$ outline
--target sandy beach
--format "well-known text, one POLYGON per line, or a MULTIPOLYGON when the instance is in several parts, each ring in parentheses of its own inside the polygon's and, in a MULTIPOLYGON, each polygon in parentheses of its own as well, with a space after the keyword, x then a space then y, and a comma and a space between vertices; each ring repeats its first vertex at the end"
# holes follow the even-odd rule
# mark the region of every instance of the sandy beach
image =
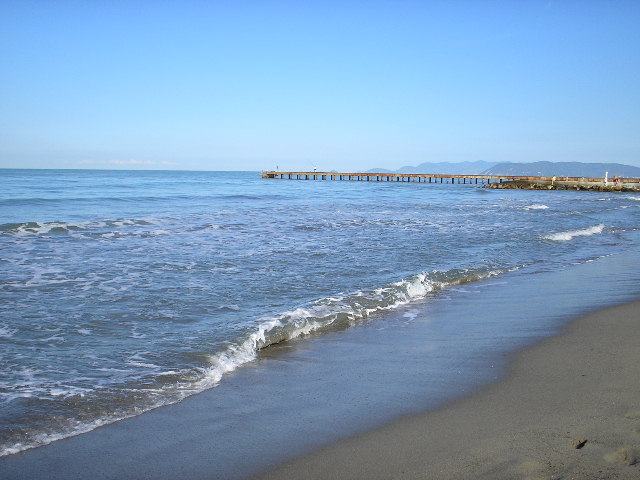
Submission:
POLYGON ((564 333, 515 354, 508 374, 504 379, 442 409, 402 419, 382 428, 340 441, 312 454, 288 462, 276 469, 259 475, 258 479, 389 479, 393 478, 460 479, 640 479, 640 302, 636 301, 589 314, 572 322, 564 333))

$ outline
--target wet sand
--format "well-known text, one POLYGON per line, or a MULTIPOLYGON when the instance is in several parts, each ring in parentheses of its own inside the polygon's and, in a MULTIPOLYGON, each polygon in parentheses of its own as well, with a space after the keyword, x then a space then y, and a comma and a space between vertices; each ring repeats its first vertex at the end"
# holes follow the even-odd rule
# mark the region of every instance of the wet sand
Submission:
POLYGON ((401 419, 382 428, 342 440, 316 452, 288 462, 255 478, 262 479, 418 479, 640 479, 640 301, 590 313, 572 322, 563 333, 515 354, 507 377, 439 410, 401 419))

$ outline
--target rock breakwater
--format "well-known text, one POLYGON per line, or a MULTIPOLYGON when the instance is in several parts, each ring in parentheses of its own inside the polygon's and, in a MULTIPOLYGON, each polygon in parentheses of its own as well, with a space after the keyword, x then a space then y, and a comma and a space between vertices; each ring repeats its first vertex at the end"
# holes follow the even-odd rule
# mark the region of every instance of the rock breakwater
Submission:
POLYGON ((640 192, 640 183, 618 183, 610 182, 606 184, 601 182, 586 182, 564 181, 546 182, 531 180, 532 181, 518 180, 513 181, 507 181, 492 183, 484 186, 484 188, 497 189, 514 189, 537 190, 579 190, 605 192, 640 192))

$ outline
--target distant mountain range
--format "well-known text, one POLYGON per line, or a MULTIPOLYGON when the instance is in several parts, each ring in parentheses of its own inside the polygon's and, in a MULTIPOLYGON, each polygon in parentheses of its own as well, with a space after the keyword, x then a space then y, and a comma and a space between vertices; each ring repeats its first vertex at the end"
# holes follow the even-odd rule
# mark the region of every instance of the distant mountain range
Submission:
POLYGON ((570 162, 543 162, 523 163, 501 163, 493 166, 480 173, 485 174, 509 175, 528 176, 556 176, 560 177, 564 176, 583 177, 604 177, 607 171, 610 178, 616 175, 623 177, 629 177, 636 178, 640 177, 640 168, 632 166, 615 163, 592 163, 570 162))
POLYGON ((450 162, 424 163, 417 166, 406 166, 394 171, 385 169, 372 169, 367 172, 394 173, 417 173, 486 175, 542 176, 549 176, 596 177, 600 178, 605 176, 606 171, 611 179, 615 175, 622 177, 640 178, 640 167, 636 167, 617 163, 593 163, 571 162, 548 162, 544 161, 527 163, 495 163, 482 161, 456 163, 450 162))
POLYGON ((483 161, 467 161, 456 163, 451 162, 423 163, 417 166, 405 166, 395 171, 384 169, 372 169, 367 172, 392 173, 422 173, 445 174, 480 174, 481 172, 494 166, 496 163, 483 161))

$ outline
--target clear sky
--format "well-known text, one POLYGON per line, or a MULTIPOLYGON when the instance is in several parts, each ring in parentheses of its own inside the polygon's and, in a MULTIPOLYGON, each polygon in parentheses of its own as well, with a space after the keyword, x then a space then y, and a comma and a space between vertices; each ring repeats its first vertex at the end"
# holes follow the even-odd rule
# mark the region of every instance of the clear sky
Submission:
POLYGON ((309 170, 359 170, 445 161, 561 161, 616 162, 640 166, 640 1, 525 1, 449 1, 373 0, 366 1, 130 0, 50 1, 0 0, 0 167, 49 168, 129 168, 227 170, 309 170))

